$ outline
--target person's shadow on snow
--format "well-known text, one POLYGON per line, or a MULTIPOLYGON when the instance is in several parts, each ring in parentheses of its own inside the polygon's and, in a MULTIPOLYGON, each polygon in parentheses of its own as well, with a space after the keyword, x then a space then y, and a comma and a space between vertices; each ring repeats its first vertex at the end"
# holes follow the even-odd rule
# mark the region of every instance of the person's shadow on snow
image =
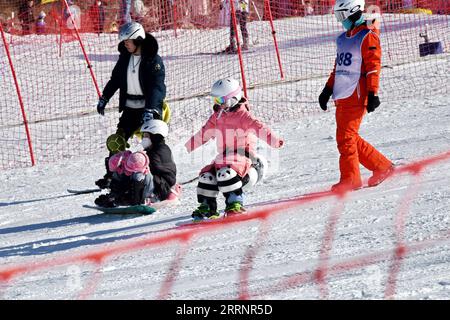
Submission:
MULTIPOLYGON (((162 232, 166 232, 178 228, 175 224, 171 227, 158 230, 107 237, 103 238, 102 236, 117 233, 121 233, 132 230, 173 222, 190 218, 189 215, 150 222, 112 229, 99 230, 83 234, 78 234, 60 238, 40 239, 32 242, 17 244, 5 247, 0 247, 0 257, 23 256, 29 256, 47 254, 58 252, 91 245, 97 245, 119 241, 162 232)), ((138 216, 145 217, 141 215, 113 215, 100 213, 93 215, 62 220, 34 224, 22 226, 18 226, 0 229, 0 236, 7 234, 59 228, 80 224, 99 224, 113 222, 118 220, 133 219, 138 216)))

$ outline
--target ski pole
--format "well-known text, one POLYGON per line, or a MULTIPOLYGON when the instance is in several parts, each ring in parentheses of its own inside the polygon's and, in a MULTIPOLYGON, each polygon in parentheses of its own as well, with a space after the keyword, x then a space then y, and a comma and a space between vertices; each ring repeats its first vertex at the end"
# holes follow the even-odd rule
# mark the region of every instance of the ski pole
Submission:
POLYGON ((254 2, 252 0, 252 4, 258 17, 259 21, 263 20, 262 19, 256 6, 254 2))
POLYGON ((198 176, 196 177, 191 179, 187 181, 180 183, 180 185, 185 185, 193 182, 197 180, 198 180, 198 176))

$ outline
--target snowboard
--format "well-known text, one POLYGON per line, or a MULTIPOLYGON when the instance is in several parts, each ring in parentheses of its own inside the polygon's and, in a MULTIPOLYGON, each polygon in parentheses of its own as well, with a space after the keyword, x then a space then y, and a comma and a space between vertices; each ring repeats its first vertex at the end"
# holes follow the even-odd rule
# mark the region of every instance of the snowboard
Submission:
POLYGON ((83 205, 84 208, 94 209, 102 212, 106 214, 117 214, 122 215, 131 214, 144 215, 148 215, 152 214, 157 211, 155 208, 148 206, 144 205, 122 206, 114 207, 110 208, 95 206, 87 205, 83 205))

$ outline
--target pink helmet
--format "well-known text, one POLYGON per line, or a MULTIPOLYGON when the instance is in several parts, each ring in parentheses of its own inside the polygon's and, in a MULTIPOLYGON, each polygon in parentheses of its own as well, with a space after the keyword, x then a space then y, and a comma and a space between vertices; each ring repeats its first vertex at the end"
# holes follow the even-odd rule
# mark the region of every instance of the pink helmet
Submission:
POLYGON ((144 151, 137 151, 137 152, 130 154, 124 163, 124 173, 128 176, 132 175, 134 173, 139 173, 148 174, 150 170, 149 169, 149 159, 147 155, 144 151))
POLYGON ((128 151, 124 151, 117 153, 110 157, 108 162, 109 170, 113 172, 118 172, 116 173, 122 174, 124 171, 124 165, 127 159, 131 154, 131 151, 127 150, 128 151))

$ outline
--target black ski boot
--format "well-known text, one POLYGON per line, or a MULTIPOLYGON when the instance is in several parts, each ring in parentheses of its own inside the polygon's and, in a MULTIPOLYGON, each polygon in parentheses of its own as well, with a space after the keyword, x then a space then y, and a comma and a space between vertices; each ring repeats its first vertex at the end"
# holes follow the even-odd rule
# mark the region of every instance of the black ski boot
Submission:
POLYGON ((115 201, 114 197, 110 194, 103 194, 101 195, 95 199, 94 203, 98 206, 107 208, 111 208, 116 207, 115 201))
POLYGON ((210 201, 205 201, 200 204, 200 205, 197 209, 193 211, 192 215, 191 215, 194 220, 211 219, 215 219, 221 216, 217 210, 217 204, 215 199, 207 199, 210 201))

